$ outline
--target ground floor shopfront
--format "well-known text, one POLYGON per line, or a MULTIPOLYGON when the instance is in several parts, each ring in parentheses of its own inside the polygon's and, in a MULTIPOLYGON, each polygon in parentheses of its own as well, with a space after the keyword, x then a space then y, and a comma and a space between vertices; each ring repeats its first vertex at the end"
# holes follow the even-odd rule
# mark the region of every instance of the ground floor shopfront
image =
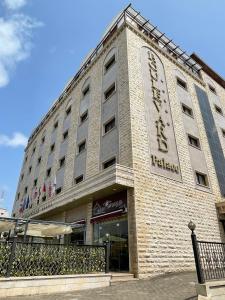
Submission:
POLYGON ((130 272, 129 234, 128 223, 129 216, 127 196, 127 189, 104 197, 92 200, 92 201, 85 204, 81 203, 81 205, 74 207, 69 210, 59 214, 48 217, 48 219, 69 222, 74 224, 73 231, 70 235, 64 237, 64 243, 71 243, 80 245, 83 244, 95 244, 102 245, 108 243, 110 252, 109 261, 109 265, 110 271, 119 272, 130 272))

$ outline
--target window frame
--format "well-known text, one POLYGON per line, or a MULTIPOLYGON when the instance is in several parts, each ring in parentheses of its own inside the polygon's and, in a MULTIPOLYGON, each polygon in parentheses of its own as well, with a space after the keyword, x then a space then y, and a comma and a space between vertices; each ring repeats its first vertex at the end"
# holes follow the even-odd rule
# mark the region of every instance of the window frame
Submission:
POLYGON ((71 114, 72 110, 72 105, 70 105, 66 108, 65 113, 66 118, 71 114))
POLYGON ((39 166, 41 164, 42 158, 40 155, 37 160, 37 165, 39 166))
POLYGON ((61 193, 62 191, 62 187, 58 187, 55 191, 56 196, 57 195, 61 193))
POLYGON ((88 93, 89 95, 90 91, 90 84, 87 84, 86 86, 82 88, 82 98, 85 98, 88 93))
POLYGON ((116 61, 116 57, 115 52, 104 64, 104 74, 105 74, 115 65, 116 61))
POLYGON ((216 89, 210 84, 208 84, 208 87, 211 92, 216 95, 217 95, 216 89))
POLYGON ((51 170, 52 168, 51 167, 47 169, 46 172, 46 178, 49 178, 51 175, 51 170))
POLYGON ((54 143, 50 145, 50 153, 53 153, 55 150, 55 143, 54 143))
POLYGON ((116 86, 116 82, 114 81, 104 92, 104 102, 108 100, 115 94, 117 90, 116 86), (106 94, 112 89, 113 86, 114 88, 114 89, 111 94, 107 97, 106 98, 106 94))
POLYGON ((65 130, 63 133, 63 143, 67 138, 68 140, 69 134, 69 130, 65 130), (65 137, 65 135, 66 135, 66 136, 65 137))
POLYGON ((81 115, 80 116, 80 125, 84 123, 85 123, 85 122, 88 118, 88 109, 81 115), (87 116, 83 121, 82 118, 84 116, 87 115, 87 116))
POLYGON ((195 174, 196 184, 200 186, 205 188, 209 188, 210 186, 209 187, 209 182, 207 174, 203 173, 199 171, 195 170, 195 174), (198 182, 198 175, 203 176, 206 184, 202 184, 198 182))
POLYGON ((176 82, 178 86, 182 88, 186 91, 188 91, 187 83, 182 79, 180 77, 176 76, 176 82))
POLYGON ((78 142, 77 149, 77 155, 81 154, 82 153, 86 150, 86 139, 82 140, 79 144, 78 142), (84 147, 80 152, 80 146, 83 145, 84 143, 84 147))
POLYGON ((28 190, 28 186, 27 185, 24 189, 24 195, 27 194, 28 190))
POLYGON ((222 108, 216 104, 214 102, 214 108, 216 113, 220 114, 222 117, 224 115, 223 112, 222 108))
POLYGON ((190 134, 187 134, 188 138, 188 142, 189 146, 193 147, 199 150, 201 150, 201 148, 200 139, 197 137, 190 134), (197 142, 198 146, 191 144, 190 139, 198 141, 197 142))
POLYGON ((182 102, 181 104, 182 108, 182 112, 189 117, 193 118, 194 119, 193 109, 187 105, 182 102), (191 111, 191 114, 188 113, 184 111, 184 108, 186 108, 186 109, 191 111))
POLYGON ((113 116, 103 124, 103 136, 107 134, 116 128, 116 119, 115 115, 113 116), (114 119, 114 126, 112 128, 107 131, 106 130, 106 126, 110 124, 114 119))
POLYGON ((53 127, 53 131, 57 130, 57 129, 59 125, 58 119, 54 124, 53 127))
POLYGON ((116 165, 117 161, 116 156, 115 156, 113 157, 112 157, 109 159, 103 162, 102 165, 103 170, 107 169, 115 165, 116 165), (106 164, 112 162, 110 161, 115 161, 115 162, 106 167, 105 166, 106 164))
POLYGON ((221 128, 221 132, 224 139, 225 137, 225 129, 223 128, 221 128))
POLYGON ((60 169, 64 167, 65 167, 66 159, 64 155, 63 158, 62 156, 59 160, 59 169, 60 169), (62 162, 63 160, 63 164, 62 162))
POLYGON ((78 176, 74 179, 74 182, 76 185, 84 181, 84 175, 82 174, 78 176), (81 179, 81 180, 80 181, 80 179, 81 179))

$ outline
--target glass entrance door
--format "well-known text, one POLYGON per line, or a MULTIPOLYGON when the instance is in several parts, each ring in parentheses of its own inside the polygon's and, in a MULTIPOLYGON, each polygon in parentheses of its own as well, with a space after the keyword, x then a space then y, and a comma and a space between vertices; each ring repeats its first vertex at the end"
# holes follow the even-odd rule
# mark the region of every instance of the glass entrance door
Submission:
POLYGON ((110 271, 129 271, 129 263, 128 240, 128 228, 127 219, 119 220, 108 221, 108 222, 94 224, 94 242, 98 244, 102 244, 106 242, 110 242, 110 266, 109 264, 110 271))

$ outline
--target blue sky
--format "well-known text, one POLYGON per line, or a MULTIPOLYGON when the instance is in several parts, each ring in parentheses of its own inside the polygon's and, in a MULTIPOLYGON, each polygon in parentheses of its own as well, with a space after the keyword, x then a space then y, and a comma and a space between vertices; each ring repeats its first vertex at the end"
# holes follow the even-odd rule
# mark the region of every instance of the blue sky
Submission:
MULTIPOLYGON (((0 125, 0 198, 4 189, 4 200, 0 199, 0 207, 4 207, 11 211, 23 156, 24 146, 26 139, 56 98, 57 98, 67 82, 77 71, 82 61, 92 48, 96 46, 109 23, 117 13, 130 3, 122 0, 99 0, 93 1, 81 0, 0 0, 0 102, 1 106, 0 125)), ((214 1, 208 0, 190 0, 186 1, 176 0, 140 0, 132 2, 133 6, 176 43, 189 53, 196 52, 214 69, 225 78, 225 21, 224 17, 225 7, 225 0, 214 1)))

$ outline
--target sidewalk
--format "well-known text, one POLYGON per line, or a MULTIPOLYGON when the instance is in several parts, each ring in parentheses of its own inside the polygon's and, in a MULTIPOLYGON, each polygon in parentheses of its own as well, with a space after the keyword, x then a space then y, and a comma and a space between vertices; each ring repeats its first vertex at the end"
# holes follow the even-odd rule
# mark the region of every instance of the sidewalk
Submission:
POLYGON ((81 291, 59 294, 52 295, 30 296, 23 296, 17 297, 3 298, 0 300, 71 300, 115 300, 197 300, 195 289, 196 275, 197 274, 189 272, 187 273, 178 273, 165 276, 157 277, 153 279, 148 279, 135 281, 131 282, 121 283, 105 288, 96 289, 81 291))

